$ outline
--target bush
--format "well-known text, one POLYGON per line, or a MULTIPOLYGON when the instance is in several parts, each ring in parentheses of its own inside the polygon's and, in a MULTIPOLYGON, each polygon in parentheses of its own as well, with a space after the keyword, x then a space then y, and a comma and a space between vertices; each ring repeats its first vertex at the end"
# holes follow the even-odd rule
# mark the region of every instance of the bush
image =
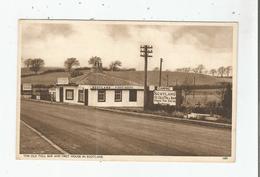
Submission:
POLYGON ((56 72, 65 72, 65 69, 59 68, 55 69, 50 69, 43 72, 41 74, 51 73, 56 72))
POLYGON ((71 77, 76 77, 84 74, 84 73, 78 70, 74 70, 70 73, 71 75, 71 77))
POLYGON ((76 68, 74 69, 78 71, 85 70, 91 70, 91 68, 89 67, 82 67, 78 68, 76 68))

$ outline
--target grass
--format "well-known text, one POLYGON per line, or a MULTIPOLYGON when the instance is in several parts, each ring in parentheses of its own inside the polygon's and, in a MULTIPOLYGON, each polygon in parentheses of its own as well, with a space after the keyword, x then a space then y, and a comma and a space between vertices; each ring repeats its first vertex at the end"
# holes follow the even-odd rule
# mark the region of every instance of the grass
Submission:
POLYGON ((54 73, 40 74, 26 77, 22 77, 21 80, 22 83, 28 83, 37 84, 48 85, 52 85, 56 83, 57 82, 57 78, 62 77, 68 77, 68 73, 66 72, 56 72, 54 73))
MULTIPOLYGON (((184 112, 176 111, 170 113, 163 110, 150 110, 144 111, 143 108, 139 108, 131 107, 133 108, 117 107, 110 107, 110 109, 120 110, 123 111, 132 112, 141 113, 145 113, 157 115, 171 117, 179 118, 183 118, 184 119, 186 114, 184 112)), ((190 118, 188 119, 197 120, 201 120, 209 122, 226 123, 231 124, 231 121, 228 119, 221 117, 215 121, 211 120, 207 120, 206 118, 199 118, 201 119, 194 118, 190 118)))
MULTIPOLYGON (((172 85, 173 86, 177 84, 181 85, 185 84, 192 85, 195 77, 195 84, 198 85, 215 85, 219 82, 218 78, 206 75, 200 74, 191 73, 173 72, 164 71, 163 73, 162 71, 162 86, 166 86, 167 82, 167 74, 168 76, 168 85, 172 85)), ((22 83, 28 82, 34 84, 39 84, 50 85, 56 83, 56 81, 58 77, 68 77, 68 74, 66 72, 62 72, 44 73, 43 72, 49 69, 57 69, 59 68, 49 67, 45 67, 38 73, 40 74, 30 76, 22 77, 22 83)), ((142 71, 117 71, 119 72, 106 71, 107 74, 127 80, 133 81, 138 83, 143 84, 144 78, 144 72, 142 71)), ((157 71, 149 71, 148 74, 148 85, 158 85, 159 76, 159 72, 157 71)), ((30 74, 33 74, 26 68, 22 68, 22 76, 30 74)), ((80 72, 89 72, 84 70, 80 72)))
MULTIPOLYGON (((25 67, 21 68, 21 75, 24 76, 33 74, 35 73, 28 68, 23 68, 25 67)), ((38 73, 39 74, 40 74, 48 70, 63 69, 59 67, 44 67, 40 69, 38 73)))
MULTIPOLYGON (((177 72, 163 71, 162 74, 162 84, 163 86, 167 85, 167 74, 168 76, 168 85, 176 85, 176 81, 178 86, 179 85, 184 85, 182 84, 189 85, 193 85, 194 83, 194 76, 195 78, 195 84, 198 85, 215 85, 218 81, 218 79, 214 77, 206 75, 201 74, 189 73, 177 72)), ((144 81, 144 72, 142 71, 121 71, 117 72, 107 72, 110 74, 127 80, 131 80, 139 83, 143 83, 144 81)), ((148 85, 158 85, 159 79, 159 71, 148 71, 148 85)))

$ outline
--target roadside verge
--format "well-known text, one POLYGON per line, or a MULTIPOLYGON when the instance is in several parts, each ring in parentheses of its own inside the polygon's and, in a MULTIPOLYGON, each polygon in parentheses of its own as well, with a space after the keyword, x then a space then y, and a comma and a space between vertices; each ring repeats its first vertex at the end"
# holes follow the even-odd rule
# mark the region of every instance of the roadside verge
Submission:
POLYGON ((100 107, 96 107, 96 109, 104 111, 114 112, 117 113, 130 115, 146 117, 147 118, 161 119, 173 121, 177 121, 187 123, 202 125, 207 126, 216 127, 232 129, 232 125, 230 124, 221 123, 198 120, 195 120, 180 118, 173 117, 167 116, 158 115, 146 113, 142 113, 134 112, 119 110, 108 108, 100 107))

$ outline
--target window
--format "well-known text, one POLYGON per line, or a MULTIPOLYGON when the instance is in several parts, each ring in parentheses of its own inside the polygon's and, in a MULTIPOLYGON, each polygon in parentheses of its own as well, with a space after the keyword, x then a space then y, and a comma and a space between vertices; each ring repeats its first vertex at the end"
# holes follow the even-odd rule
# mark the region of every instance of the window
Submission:
POLYGON ((129 101, 132 102, 136 102, 137 100, 137 90, 129 90, 129 101))
POLYGON ((78 90, 78 102, 84 102, 84 92, 83 91, 85 90, 78 90))
POLYGON ((105 90, 98 90, 98 102, 105 102, 106 100, 106 94, 105 90))
POLYGON ((66 100, 73 100, 74 98, 74 90, 72 89, 66 89, 66 100))
POLYGON ((121 102, 122 100, 122 90, 115 90, 115 102, 121 102))

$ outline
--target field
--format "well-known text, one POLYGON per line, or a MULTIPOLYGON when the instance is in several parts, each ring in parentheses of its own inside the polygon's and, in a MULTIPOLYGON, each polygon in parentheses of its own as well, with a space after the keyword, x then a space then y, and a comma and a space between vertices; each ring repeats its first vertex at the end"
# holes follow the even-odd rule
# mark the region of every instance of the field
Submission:
POLYGON ((191 106, 198 105, 204 106, 206 105, 210 102, 214 102, 219 103, 221 102, 221 97, 216 93, 218 92, 217 89, 203 89, 199 90, 191 91, 188 95, 187 93, 186 98, 184 101, 185 105, 193 105, 191 106))
MULTIPOLYGON (((219 82, 219 78, 201 74, 190 73, 174 72, 163 71, 162 74, 162 86, 166 86, 168 82, 169 87, 170 86, 181 85, 193 85, 194 83, 194 78, 195 80, 195 84, 198 85, 217 85, 219 82)), ((24 76, 28 74, 33 74, 27 70, 29 69, 22 68, 22 77, 21 82, 24 83, 40 84, 47 85, 51 85, 56 83, 58 77, 68 77, 68 73, 66 72, 60 72, 42 73, 47 70, 46 68, 41 70, 38 75, 36 75, 24 76)), ((119 71, 115 72, 111 71, 106 71, 107 74, 121 78, 127 80, 133 81, 138 83, 143 84, 144 76, 144 72, 142 71, 119 71)), ((149 71, 148 74, 148 85, 158 85, 159 79, 159 72, 157 71, 149 71)), ((85 73, 90 71, 83 71, 85 70, 81 71, 81 72, 85 73)))

